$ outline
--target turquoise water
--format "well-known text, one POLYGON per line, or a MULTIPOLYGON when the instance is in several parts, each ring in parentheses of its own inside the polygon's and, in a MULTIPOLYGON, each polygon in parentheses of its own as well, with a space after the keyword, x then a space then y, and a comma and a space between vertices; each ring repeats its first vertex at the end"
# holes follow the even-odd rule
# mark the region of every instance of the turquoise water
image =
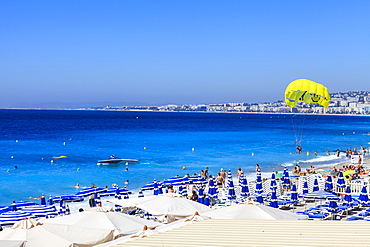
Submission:
POLYGON ((172 113, 148 112, 79 111, 17 110, 0 110, 0 168, 1 178, 0 205, 8 205, 14 200, 26 200, 30 197, 39 197, 42 193, 55 196, 65 193, 76 193, 74 185, 78 183, 82 186, 90 186, 92 182, 99 186, 111 185, 115 183, 122 187, 126 179, 130 181, 128 188, 134 191, 155 179, 159 180, 177 175, 194 174, 209 166, 210 174, 216 175, 221 168, 230 169, 235 173, 238 167, 253 176, 255 164, 260 164, 262 171, 266 173, 299 163, 304 167, 312 164, 316 167, 341 162, 345 158, 337 159, 334 155, 328 156, 325 152, 370 145, 369 117, 343 116, 306 116, 226 113, 172 113), (108 166, 97 165, 98 160, 107 158, 112 154, 122 158, 138 159, 140 164, 124 164, 108 166), (302 139, 303 154, 295 154, 295 133, 302 139), (68 156, 68 158, 55 160, 51 164, 52 156, 68 156), (313 152, 318 152, 318 157, 312 157, 313 152), (306 156, 307 150, 312 155, 306 156), (305 123, 297 120, 303 118, 305 123))

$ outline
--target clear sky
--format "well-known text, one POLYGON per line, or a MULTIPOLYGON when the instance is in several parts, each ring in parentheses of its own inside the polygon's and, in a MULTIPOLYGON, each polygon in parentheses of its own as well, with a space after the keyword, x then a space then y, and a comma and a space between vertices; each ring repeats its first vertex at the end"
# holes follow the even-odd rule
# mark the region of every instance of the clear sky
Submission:
POLYGON ((357 90, 370 90, 370 0, 346 0, 272 1, 165 0, 97 1, 91 0, 35 1, 0 1, 0 108, 14 107, 101 106, 107 103, 114 105, 149 105, 242 102, 269 102, 282 100, 285 87, 292 81, 299 78, 306 78, 326 85, 330 92, 357 90))

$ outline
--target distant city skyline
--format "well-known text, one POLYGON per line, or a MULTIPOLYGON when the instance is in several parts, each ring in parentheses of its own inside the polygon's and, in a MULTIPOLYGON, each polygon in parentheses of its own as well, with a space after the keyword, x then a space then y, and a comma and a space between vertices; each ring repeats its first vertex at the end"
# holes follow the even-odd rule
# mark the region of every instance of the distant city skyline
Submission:
POLYGON ((332 93, 357 90, 370 91, 370 64, 369 1, 271 1, 148 1, 67 1, 51 2, 18 0, 0 2, 0 86, 0 108, 59 108, 113 105, 135 105, 204 104, 238 102, 271 102, 282 100, 285 87, 294 79, 305 78, 324 84, 332 93))

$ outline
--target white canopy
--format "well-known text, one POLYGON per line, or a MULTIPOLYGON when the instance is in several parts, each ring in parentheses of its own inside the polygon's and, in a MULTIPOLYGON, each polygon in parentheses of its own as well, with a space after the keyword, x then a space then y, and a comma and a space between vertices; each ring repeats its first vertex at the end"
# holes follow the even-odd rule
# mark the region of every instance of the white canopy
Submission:
POLYGON ((262 205, 239 204, 217 209, 212 211, 201 214, 202 215, 210 217, 213 219, 260 219, 281 220, 302 220, 307 219, 307 216, 303 216, 295 214, 291 212, 284 211, 274 208, 262 205))
POLYGON ((144 225, 147 225, 149 228, 158 226, 160 223, 121 213, 115 212, 101 212, 91 211, 89 212, 85 211, 61 217, 51 219, 47 219, 43 221, 44 225, 52 224, 71 225, 81 227, 86 227, 99 229, 103 229, 114 230, 114 238, 124 235, 134 234, 135 233, 142 229, 144 225))
POLYGON ((169 194, 161 194, 163 195, 152 196, 140 198, 136 198, 121 200, 116 199, 111 201, 112 203, 126 207, 131 206, 135 206, 142 209, 147 211, 151 214, 157 217, 166 216, 166 215, 175 217, 176 219, 180 219, 194 215, 197 210, 200 214, 211 210, 210 208, 204 205, 194 201, 184 198, 180 196, 176 196, 169 194))
POLYGON ((26 242, 22 240, 0 240, 0 246, 13 247, 26 247, 26 242))
POLYGON ((18 228, 14 229, 9 228, 4 230, 0 233, 0 240, 12 240, 27 241, 27 247, 68 247, 79 246, 88 247, 92 246, 109 241, 113 239, 113 231, 111 230, 89 228, 85 227, 81 227, 62 225, 55 225, 49 224, 47 225, 40 225, 27 229, 18 228))

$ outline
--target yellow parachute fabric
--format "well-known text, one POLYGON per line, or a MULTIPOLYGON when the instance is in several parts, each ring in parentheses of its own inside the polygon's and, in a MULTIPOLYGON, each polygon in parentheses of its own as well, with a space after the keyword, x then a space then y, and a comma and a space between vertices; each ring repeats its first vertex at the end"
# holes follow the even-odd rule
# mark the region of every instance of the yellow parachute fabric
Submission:
POLYGON ((328 108, 330 101, 330 96, 329 92, 327 88, 321 84, 305 79, 299 79, 290 83, 287 87, 285 91, 285 101, 287 105, 291 107, 295 107, 298 101, 302 102, 311 103, 317 103, 321 105, 326 108, 328 108))

